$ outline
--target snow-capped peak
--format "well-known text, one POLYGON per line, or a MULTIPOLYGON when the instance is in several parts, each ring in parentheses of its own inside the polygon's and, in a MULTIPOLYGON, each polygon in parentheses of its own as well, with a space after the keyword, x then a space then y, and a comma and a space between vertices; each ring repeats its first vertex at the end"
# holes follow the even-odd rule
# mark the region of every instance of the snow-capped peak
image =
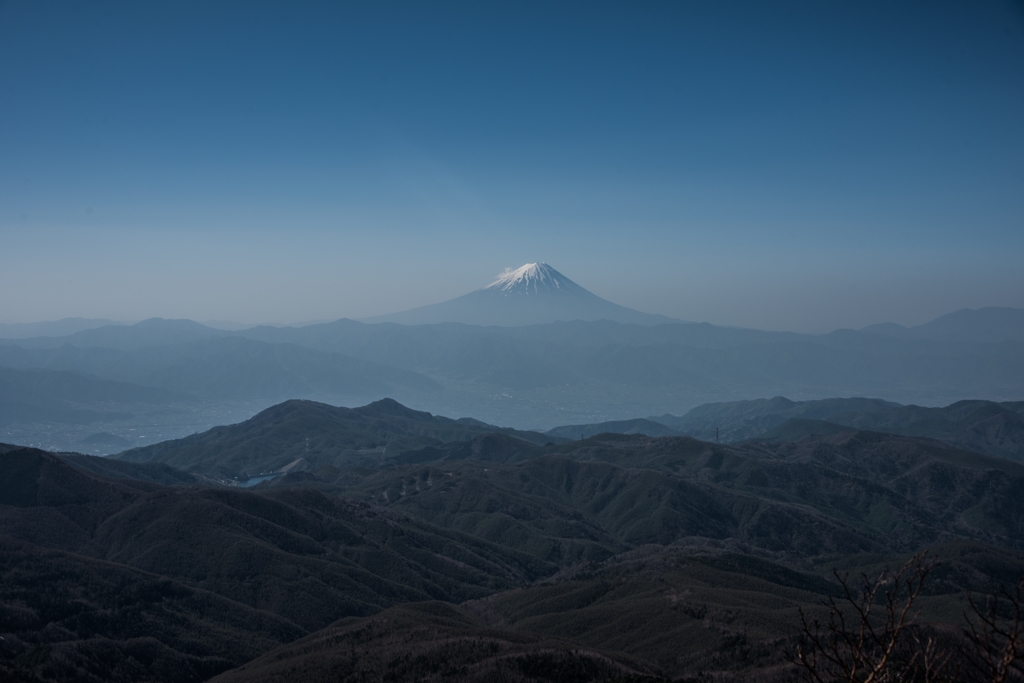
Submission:
POLYGON ((525 293, 539 293, 543 291, 554 291, 574 289, 579 289, 577 285, 550 266, 545 263, 528 263, 517 269, 507 269, 492 283, 484 289, 506 293, 520 292, 525 293))

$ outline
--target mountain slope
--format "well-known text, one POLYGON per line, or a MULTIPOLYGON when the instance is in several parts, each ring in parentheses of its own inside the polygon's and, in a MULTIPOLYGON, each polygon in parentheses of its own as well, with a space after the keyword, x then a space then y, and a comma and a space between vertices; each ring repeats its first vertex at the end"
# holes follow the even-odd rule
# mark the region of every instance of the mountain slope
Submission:
MULTIPOLYGON (((717 430, 723 442, 735 442, 750 439, 785 441, 800 433, 797 423, 792 423, 785 433, 772 432, 789 420, 817 420, 856 429, 865 429, 907 436, 920 436, 939 439, 965 449, 1024 462, 1024 421, 1019 402, 961 401, 942 408, 932 408, 864 398, 832 399, 795 402, 778 396, 771 399, 708 404, 693 409, 681 417, 667 415, 651 419, 701 439, 714 439, 717 430)), ((828 433, 833 427, 804 425, 814 433, 828 433)))
POLYGON ((545 434, 494 434, 478 421, 440 418, 387 401, 351 410, 291 400, 228 435, 236 456, 334 440, 339 452, 407 440, 399 458, 340 457, 365 466, 342 469, 327 464, 246 490, 196 485, 167 487, 132 478, 157 471, 112 460, 116 480, 86 472, 46 452, 0 446, 0 574, 13 565, 17 575, 0 582, 0 633, 6 638, 16 621, 16 652, 0 642, 0 672, 50 681, 63 661, 93 672, 94 680, 199 680, 252 656, 264 655, 224 680, 332 680, 352 671, 366 681, 467 680, 553 681, 644 671, 674 677, 775 665, 799 618, 797 608, 813 609, 836 585, 795 568, 826 574, 833 567, 873 573, 902 554, 942 544, 943 569, 921 604, 929 614, 960 615, 962 589, 984 590, 1021 572, 1024 464, 957 449, 934 440, 851 430, 784 443, 711 444, 684 437, 603 434, 586 440, 543 445, 545 434), (220 641, 201 647, 188 634, 220 641), (27 593, 49 601, 25 607, 27 593), (135 627, 151 630, 151 640, 140 640, 135 627), (58 586, 52 601, 40 586, 58 586))
POLYGON ((187 397, 220 400, 337 397, 366 400, 397 392, 436 392, 440 387, 432 380, 415 372, 289 343, 271 343, 231 336, 211 336, 197 340, 149 346, 128 350, 114 348, 82 347, 66 344, 51 348, 29 348, 0 345, 0 365, 25 369, 32 368, 86 372, 107 379, 163 389, 187 397))
POLYGON ((553 428, 544 433, 550 436, 571 439, 593 436, 602 433, 631 434, 642 434, 655 437, 664 436, 676 436, 680 433, 661 423, 641 418, 628 420, 609 421, 598 423, 575 425, 566 425, 553 428))
POLYGON ((47 321, 32 323, 0 323, 0 339, 18 339, 38 337, 50 337, 71 335, 82 331, 102 327, 118 325, 115 321, 103 319, 65 318, 54 321, 47 321))
POLYGON ((134 405, 166 405, 186 398, 181 395, 160 389, 107 380, 75 372, 43 370, 38 369, 22 370, 0 367, 0 425, 29 422, 82 424, 126 417, 125 408, 134 405))
POLYGON ((907 338, 927 339, 931 341, 997 343, 1007 341, 1024 341, 1024 309, 1000 307, 988 307, 977 309, 963 309, 947 314, 921 325, 908 328, 894 323, 883 323, 866 327, 863 331, 875 334, 907 338))
POLYGON ((284 618, 156 574, 78 554, 39 547, 8 537, 0 537, 0 631, 0 680, 33 683, 48 681, 79 681, 85 683, 133 683, 137 681, 160 681, 168 683, 197 683, 303 635, 306 631, 284 618))
POLYGON ((329 497, 313 490, 282 490, 259 492, 222 488, 168 487, 127 479, 111 480, 77 469, 50 454, 31 448, 0 453, 0 535, 47 549, 73 553, 164 576, 274 614, 306 630, 320 628, 344 616, 365 615, 402 602, 434 599, 460 601, 518 585, 552 573, 557 567, 528 555, 371 505, 329 497))
POLYGON ((464 530, 548 559, 615 552, 616 543, 672 545, 690 537, 729 539, 794 557, 875 549, 904 551, 953 537, 969 538, 1021 550, 1018 530, 1024 522, 1024 503, 1015 492, 1024 484, 1024 464, 961 450, 939 441, 845 429, 839 432, 804 437, 793 443, 718 445, 683 437, 656 438, 609 434, 547 447, 522 446, 526 459, 505 450, 503 461, 446 446, 449 457, 400 469, 390 468, 371 475, 337 478, 334 491, 399 510, 438 525, 464 530), (466 460, 460 463, 451 457, 458 453, 466 460))
POLYGON ((353 410, 309 401, 291 400, 267 409, 243 423, 215 428, 200 434, 126 451, 115 457, 130 462, 161 462, 183 470, 221 478, 246 477, 280 470, 292 463, 295 470, 309 470, 324 465, 343 467, 361 464, 377 467, 405 452, 452 441, 463 441, 485 433, 503 433, 532 443, 545 443, 551 440, 543 434, 494 427, 474 420, 455 420, 409 409, 389 398, 353 410))
POLYGON ((218 683, 260 683, 298 681, 309 683, 348 681, 367 683, 493 683, 544 683, 618 680, 656 683, 660 679, 646 678, 653 670, 619 654, 608 654, 583 647, 565 638, 540 637, 523 631, 503 631, 489 627, 483 620, 454 605, 436 602, 424 602, 393 608, 369 618, 344 620, 287 646, 281 647, 248 664, 214 679, 218 683))
POLYGON ((365 322, 391 322, 410 325, 456 322, 475 325, 515 326, 577 320, 610 320, 622 323, 654 325, 675 321, 664 316, 645 313, 615 304, 593 294, 544 263, 529 263, 515 270, 506 271, 487 287, 448 301, 393 314, 368 318, 365 322))
POLYGON ((51 348, 67 344, 83 348, 93 347, 132 350, 152 346, 181 343, 225 335, 224 331, 208 327, 187 319, 173 319, 151 318, 132 325, 110 325, 82 330, 69 335, 60 337, 52 336, 18 339, 17 343, 21 346, 39 348, 51 348))

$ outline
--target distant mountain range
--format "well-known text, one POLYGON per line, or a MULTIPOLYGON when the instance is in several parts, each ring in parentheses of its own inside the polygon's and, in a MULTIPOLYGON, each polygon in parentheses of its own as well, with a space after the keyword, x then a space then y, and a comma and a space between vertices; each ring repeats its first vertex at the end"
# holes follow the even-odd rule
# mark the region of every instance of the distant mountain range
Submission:
POLYGON ((55 321, 47 321, 31 323, 0 323, 0 339, 8 339, 53 336, 66 336, 85 330, 108 326, 114 326, 122 324, 111 320, 102 319, 66 318, 55 321))
MULTIPOLYGON (((287 398, 301 398, 352 406, 389 396, 420 409, 443 414, 469 414, 488 423, 545 429, 561 425, 589 425, 631 417, 681 413, 703 404, 784 395, 796 401, 869 395, 902 404, 947 405, 965 397, 1009 402, 1024 399, 1024 342, 1015 338, 1019 309, 983 309, 951 314, 905 334, 844 330, 822 335, 759 331, 691 323, 627 324, 606 320, 579 320, 520 326, 486 326, 451 323, 423 325, 369 324, 348 320, 297 327, 262 326, 236 331, 218 330, 191 321, 151 319, 134 325, 104 326, 64 336, 0 340, 0 367, 20 370, 73 372, 80 382, 110 381, 169 392, 206 410, 226 401, 254 402, 252 412, 287 398)), ((552 291, 577 291, 539 266, 511 276, 486 294, 500 301, 536 302, 552 291)), ((18 397, 8 391, 8 424, 82 424, 80 417, 66 412, 16 408, 18 397)), ((123 399, 63 406, 100 415, 135 414, 128 391, 123 399)), ((116 419, 99 418, 93 431, 119 435, 116 419)))
POLYGON ((421 307, 398 313, 364 319, 368 323, 390 322, 411 325, 446 323, 459 323, 488 326, 517 326, 579 320, 585 321, 606 320, 628 324, 653 325, 679 321, 664 316, 645 313, 612 303, 588 291, 545 263, 528 263, 515 270, 508 270, 486 287, 445 302, 421 307))
POLYGON ((65 423, 82 424, 115 421, 126 416, 125 407, 135 405, 166 405, 184 397, 161 389, 102 379, 74 372, 31 369, 23 370, 0 367, 0 427, 18 423, 65 423))
POLYGON ((581 439, 604 433, 625 434, 640 434, 654 437, 683 435, 684 433, 651 419, 635 418, 628 420, 608 421, 597 423, 559 426, 544 432, 549 436, 570 439, 581 439))
POLYGON ((894 323, 884 323, 862 328, 864 332, 902 338, 911 338, 942 342, 976 342, 989 343, 1007 341, 1024 341, 1024 309, 990 307, 979 309, 963 309, 940 317, 923 325, 908 328, 894 323))

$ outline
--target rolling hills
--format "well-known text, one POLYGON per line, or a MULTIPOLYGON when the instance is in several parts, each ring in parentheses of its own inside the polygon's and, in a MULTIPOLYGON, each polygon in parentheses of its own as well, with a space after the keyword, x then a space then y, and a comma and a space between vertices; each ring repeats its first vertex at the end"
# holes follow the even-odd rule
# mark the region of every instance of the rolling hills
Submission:
POLYGON ((866 551, 902 552, 919 545, 961 536, 1024 551, 1017 538, 1024 511, 1013 490, 1024 485, 1024 464, 964 450, 946 442, 837 426, 788 440, 714 445, 687 437, 601 434, 583 440, 550 442, 547 435, 498 429, 472 421, 434 417, 389 400, 350 410, 297 400, 277 405, 246 422, 120 454, 121 461, 160 463, 222 480, 245 479, 256 474, 285 471, 285 475, 259 487, 300 486, 400 510, 428 522, 510 545, 547 561, 611 555, 629 545, 648 543, 668 545, 689 536, 737 540, 773 552, 839 554, 866 551))
POLYGON ((853 398, 795 402, 783 397, 776 398, 712 404, 697 407, 681 417, 666 415, 652 419, 679 431, 703 439, 713 439, 717 432, 723 441, 732 443, 749 439, 770 440, 792 440, 799 435, 836 430, 836 426, 872 430, 908 436, 922 436, 942 440, 965 449, 1017 460, 1024 460, 1024 402, 960 401, 945 407, 906 406, 876 399, 853 398), (787 423, 784 433, 774 434, 787 423))
POLYGON ((1024 572, 1023 465, 930 439, 840 427, 830 434, 799 434, 795 440, 713 444, 686 437, 603 433, 580 440, 555 440, 546 434, 500 430, 474 420, 441 418, 388 400, 349 410, 306 401, 287 401, 243 423, 109 459, 0 446, 0 636, 0 671, 29 681, 84 680, 289 680, 461 680, 542 681, 716 676, 720 680, 792 680, 782 652, 795 641, 799 609, 810 610, 838 588, 827 576, 831 567, 868 571, 927 547, 944 561, 923 606, 927 620, 954 621, 964 606, 964 589, 987 590, 1024 572), (250 489, 222 486, 204 476, 274 460, 298 464, 250 489), (61 587, 43 602, 42 584, 61 587))
POLYGON ((269 408, 243 423, 215 428, 204 433, 122 452, 117 459, 130 462, 160 462, 185 470, 224 479, 246 479, 261 473, 276 472, 291 465, 299 471, 330 465, 337 467, 360 465, 375 467, 406 452, 453 441, 462 441, 485 433, 504 433, 532 443, 547 443, 551 438, 538 433, 504 429, 469 419, 454 420, 410 409, 389 398, 352 409, 308 401, 292 400, 269 408))

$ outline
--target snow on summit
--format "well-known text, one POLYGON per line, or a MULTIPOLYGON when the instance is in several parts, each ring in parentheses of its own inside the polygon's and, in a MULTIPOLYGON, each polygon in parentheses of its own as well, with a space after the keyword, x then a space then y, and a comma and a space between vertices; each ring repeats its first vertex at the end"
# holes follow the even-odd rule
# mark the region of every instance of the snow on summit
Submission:
POLYGON ((486 287, 483 291, 496 291, 505 294, 539 294, 544 292, 580 289, 578 285, 545 263, 528 263, 517 269, 507 269, 492 283, 486 287))
POLYGON ((528 263, 516 269, 506 269, 492 284, 454 299, 384 316, 365 319, 368 323, 389 322, 413 325, 451 323, 488 326, 510 326, 544 324, 559 321, 588 321, 607 320, 627 324, 654 325, 673 321, 666 317, 633 310, 608 301, 588 291, 545 263, 528 263))

